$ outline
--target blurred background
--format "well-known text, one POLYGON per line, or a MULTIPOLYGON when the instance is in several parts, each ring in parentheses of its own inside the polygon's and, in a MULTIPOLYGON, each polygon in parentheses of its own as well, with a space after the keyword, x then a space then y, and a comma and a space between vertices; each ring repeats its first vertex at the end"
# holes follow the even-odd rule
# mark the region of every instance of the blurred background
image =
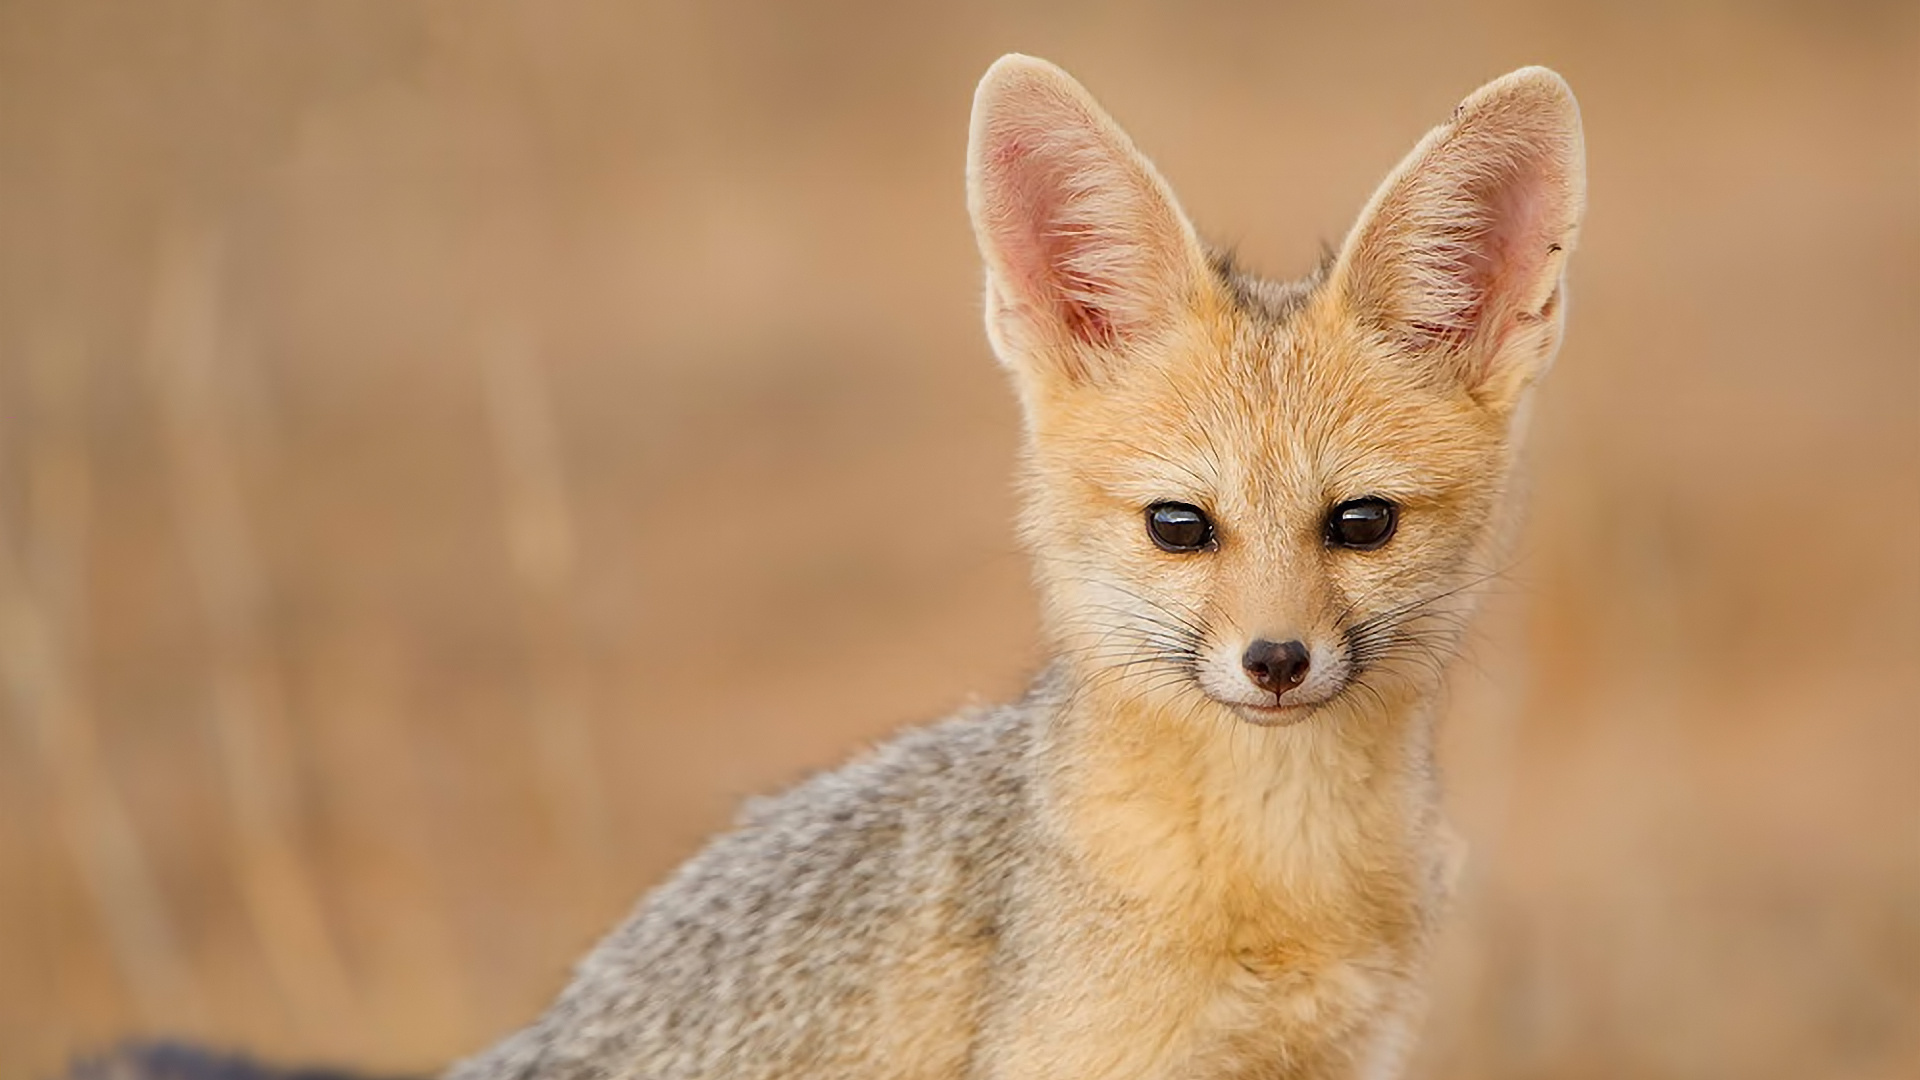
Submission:
POLYGON ((0 1077, 48 1077, 73 1053, 131 1033, 170 1033, 283 1058, 425 1072, 531 1019, 596 936, 751 794, 837 761, 899 725, 1017 692, 1038 661, 1025 566, 1010 540, 1017 413, 978 328, 979 273, 963 206, 961 166, 973 82, 1002 51, 1044 54, 1082 78, 1164 169, 1203 228, 1272 275, 1304 273, 1411 143, 1477 84, 1525 62, 1557 66, 1584 103, 1592 208, 1573 272, 1571 334, 1534 425, 1531 528, 1451 692, 1444 751, 1452 811, 1474 854, 1441 951, 1419 1077, 1914 1077, 1920 1070, 1920 6, 1912 3, 1015 4, 810 3, 4 3, 0 22, 0 1077))

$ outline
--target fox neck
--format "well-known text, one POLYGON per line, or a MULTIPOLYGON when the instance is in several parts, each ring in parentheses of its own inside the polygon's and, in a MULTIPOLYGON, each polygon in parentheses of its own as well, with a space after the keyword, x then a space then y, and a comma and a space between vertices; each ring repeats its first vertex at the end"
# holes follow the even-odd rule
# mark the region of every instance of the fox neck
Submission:
POLYGON ((1438 821, 1431 742, 1430 695, 1411 690, 1347 696, 1301 722, 1285 727, 1252 726, 1213 702, 1150 704, 1117 691, 1084 686, 1069 694, 1043 741, 1065 845, 1086 868, 1122 893, 1148 903, 1165 903, 1234 923, 1254 913, 1272 911, 1278 898, 1338 905, 1359 897, 1417 902, 1431 868, 1425 865, 1438 821))

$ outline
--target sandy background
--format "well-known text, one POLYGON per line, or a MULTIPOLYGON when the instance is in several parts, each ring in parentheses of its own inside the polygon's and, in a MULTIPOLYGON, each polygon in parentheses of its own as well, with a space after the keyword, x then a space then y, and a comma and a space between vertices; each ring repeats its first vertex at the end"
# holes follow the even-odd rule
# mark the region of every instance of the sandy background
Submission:
POLYGON ((1533 527, 1452 694, 1447 783, 1474 858, 1444 949, 1421 1077, 1913 1077, 1920 1069, 1920 7, 1910 3, 1319 5, 95 3, 0 3, 0 1077, 44 1077, 74 1051, 129 1032, 170 1032, 284 1057, 425 1070, 532 1017, 592 939, 748 794, 784 782, 902 724, 1017 691, 1035 664, 1032 604, 1010 530, 1015 408, 983 343, 960 174, 971 86, 1001 51, 1046 54, 1082 77, 1161 165, 1201 224, 1271 274, 1303 272, 1418 135, 1482 80, 1529 61, 1557 66, 1584 102, 1593 205, 1573 276, 1571 335, 1536 424, 1533 527))

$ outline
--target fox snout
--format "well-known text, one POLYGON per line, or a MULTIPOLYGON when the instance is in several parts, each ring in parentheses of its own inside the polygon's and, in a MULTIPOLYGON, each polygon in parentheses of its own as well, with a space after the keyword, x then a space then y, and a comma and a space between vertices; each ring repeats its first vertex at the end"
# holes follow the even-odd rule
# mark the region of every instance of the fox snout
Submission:
POLYGON ((1200 691, 1246 721, 1264 726, 1286 724, 1301 720, 1342 694, 1351 682, 1352 665, 1339 644, 1318 642, 1316 634, 1296 636, 1285 633, 1236 638, 1228 634, 1208 648, 1192 673, 1200 691))

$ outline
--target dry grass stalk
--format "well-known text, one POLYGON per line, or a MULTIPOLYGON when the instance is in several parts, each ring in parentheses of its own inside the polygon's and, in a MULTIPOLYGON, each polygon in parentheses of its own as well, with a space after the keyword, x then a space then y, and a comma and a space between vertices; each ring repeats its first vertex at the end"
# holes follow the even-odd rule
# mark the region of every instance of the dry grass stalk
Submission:
POLYGON ((317 1047, 323 1038, 336 1050, 347 1033, 359 1030, 357 1002, 298 838, 294 748, 288 728, 286 701, 265 619, 266 586, 250 535, 236 462, 229 448, 215 384, 219 331, 217 249, 210 233, 180 230, 168 238, 154 284, 149 360, 152 383, 162 415, 176 523, 206 620, 211 656, 211 721, 229 801, 231 857, 254 931, 295 1025, 317 1047))
POLYGON ((609 855, 606 801, 602 789, 584 669, 572 627, 571 605, 576 558, 575 531, 549 391, 530 331, 522 324, 499 327, 481 346, 489 421, 502 479, 502 522, 518 589, 529 659, 531 689, 530 722, 543 800, 550 815, 553 835, 563 850, 577 901, 568 917, 585 927, 606 917, 609 889, 605 869, 609 855))
POLYGON ((82 673, 87 647, 84 595, 92 476, 86 443, 84 395, 77 349, 40 347, 31 358, 33 407, 27 454, 29 527, 17 538, 0 505, 0 674, 24 743, 29 746, 64 847, 73 862, 142 1025, 150 1029, 197 1027, 204 1017, 202 996, 155 878, 147 852, 106 765, 82 673), (23 566, 14 546, 21 541, 31 554, 23 566))

